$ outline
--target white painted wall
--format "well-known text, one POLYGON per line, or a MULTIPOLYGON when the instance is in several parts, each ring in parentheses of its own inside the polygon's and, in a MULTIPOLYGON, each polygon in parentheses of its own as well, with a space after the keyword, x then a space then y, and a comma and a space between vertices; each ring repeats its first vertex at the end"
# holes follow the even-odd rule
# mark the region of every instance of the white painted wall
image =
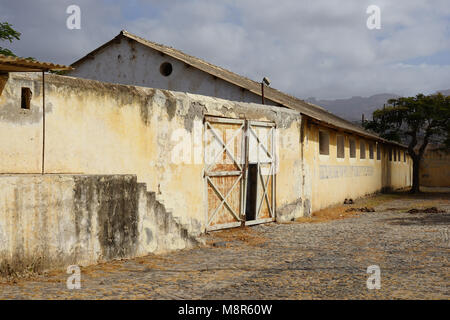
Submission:
MULTIPOLYGON (((215 97, 235 101, 261 103, 261 97, 228 82, 214 77, 209 74, 150 48, 131 39, 122 38, 120 43, 114 43, 95 54, 94 59, 86 59, 76 67, 77 68, 67 74, 71 76, 114 83, 164 89, 175 91, 186 92, 215 97), (173 69, 172 74, 164 77, 160 72, 160 65, 165 62, 171 62, 173 69)), ((278 104, 265 98, 265 104, 276 105, 278 104)))

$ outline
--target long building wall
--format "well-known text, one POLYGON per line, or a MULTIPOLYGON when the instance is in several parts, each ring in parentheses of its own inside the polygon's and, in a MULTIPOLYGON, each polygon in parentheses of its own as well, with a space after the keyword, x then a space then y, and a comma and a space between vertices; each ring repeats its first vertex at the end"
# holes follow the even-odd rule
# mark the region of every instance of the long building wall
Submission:
MULTIPOLYGON (((345 132, 345 158, 336 158, 336 131, 304 120, 298 112, 287 109, 156 89, 113 84, 62 76, 46 75, 45 98, 45 144, 44 137, 42 80, 40 74, 12 73, 0 83, 0 226, 2 269, 16 264, 26 268, 38 259, 43 267, 60 263, 92 263, 103 258, 127 257, 188 246, 193 238, 206 230, 208 194, 206 186, 204 158, 205 154, 204 125, 205 116, 252 120, 273 123, 276 129, 276 153, 277 165, 275 185, 276 213, 278 221, 290 220, 342 201, 346 198, 355 198, 387 188, 397 189, 411 185, 411 160, 402 154, 389 160, 389 148, 402 153, 391 145, 381 145, 381 160, 369 159, 369 148, 366 144, 366 160, 360 159, 359 137, 345 132), (319 153, 319 130, 329 133, 329 155, 319 153), (356 138, 356 159, 349 159, 348 137, 356 138), (21 97, 23 88, 29 88, 32 93, 29 110, 21 97), (104 238, 103 230, 110 230, 109 238, 104 238), (130 228, 137 232, 131 234, 122 234, 130 228), (43 167, 46 175, 37 175, 43 167), (113 221, 110 227, 104 221, 113 221), (114 242, 116 234, 120 242, 114 242), (111 184, 119 187, 111 189, 111 184)), ((240 150, 235 145, 229 150, 240 150)))
MULTIPOLYGON (((69 77, 46 75, 45 154, 45 173, 72 174, 135 174, 139 182, 146 183, 148 190, 156 192, 157 199, 194 235, 205 231, 205 206, 206 202, 203 155, 203 119, 205 114, 231 118, 243 118, 274 122, 285 145, 279 145, 279 169, 276 179, 276 204, 281 212, 293 217, 302 216, 302 207, 297 203, 301 196, 302 186, 300 138, 301 115, 291 110, 253 104, 233 102, 209 97, 138 87, 111 84, 69 77), (188 159, 175 157, 179 151, 180 142, 184 139, 194 142, 188 159)), ((39 75, 11 73, 0 99, 0 160, 2 173, 40 173, 42 164, 42 83, 39 75), (33 93, 30 110, 21 109, 21 87, 29 87, 33 93)))
POLYGON ((342 203, 346 199, 354 199, 386 189, 399 189, 411 186, 412 180, 412 162, 410 157, 404 154, 405 150, 388 145, 380 144, 381 158, 377 161, 377 154, 376 141, 322 126, 305 120, 304 124, 303 147, 303 155, 305 178, 304 194, 311 199, 311 210, 316 211, 334 204, 342 203), (323 132, 328 138, 329 149, 327 154, 321 154, 319 143, 319 131, 323 132), (344 137, 344 150, 343 157, 337 158, 337 135, 344 137), (350 149, 349 142, 353 138, 355 142, 355 156, 350 158, 350 149), (389 161, 389 148, 398 153, 395 160, 389 161), (361 153, 360 144, 362 140, 365 145, 365 158, 361 160, 361 153), (369 144, 373 144, 373 159, 370 159, 369 144), (400 151, 400 162, 398 157, 400 151))
MULTIPOLYGON (((381 160, 369 159, 369 140, 366 141, 366 159, 360 159, 360 137, 345 132, 345 157, 339 160, 336 155, 336 131, 309 122, 304 124, 301 138, 301 118, 298 113, 287 109, 223 100, 215 98, 137 87, 111 84, 68 77, 47 75, 46 102, 45 173, 93 174, 136 174, 139 181, 146 183, 149 190, 157 192, 157 197, 186 224, 199 233, 204 230, 205 204, 203 173, 203 118, 205 114, 231 118, 243 118, 276 122, 279 140, 276 203, 279 212, 287 212, 294 208, 292 217, 300 216, 342 201, 346 198, 354 198, 386 189, 397 189, 411 186, 411 158, 403 156, 404 151, 394 147, 396 152, 401 152, 402 161, 389 160, 389 149, 393 146, 381 145, 381 160), (174 161, 172 158, 184 137, 193 143, 189 159, 174 161), (321 155, 319 151, 319 129, 329 132, 329 155, 321 155), (349 138, 354 138, 356 145, 356 158, 349 158, 349 138)), ((2 152, 0 156, 2 173, 40 173, 42 166, 42 90, 40 77, 35 75, 11 74, 0 97, 0 140, 2 152), (21 87, 30 87, 33 93, 30 110, 20 109, 21 87)))

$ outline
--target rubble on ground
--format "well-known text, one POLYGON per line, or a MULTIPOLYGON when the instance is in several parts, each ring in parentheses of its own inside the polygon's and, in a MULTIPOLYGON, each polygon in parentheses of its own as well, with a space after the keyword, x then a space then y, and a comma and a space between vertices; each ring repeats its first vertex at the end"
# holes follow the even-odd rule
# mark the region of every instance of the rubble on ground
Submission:
POLYGON ((360 212, 375 212, 375 209, 372 207, 363 207, 359 208, 350 208, 345 211, 347 212, 351 212, 355 211, 360 212))
POLYGON ((421 209, 413 208, 407 211, 407 213, 413 214, 420 213, 446 213, 446 211, 445 210, 441 210, 436 207, 430 207, 428 208, 423 208, 421 209))

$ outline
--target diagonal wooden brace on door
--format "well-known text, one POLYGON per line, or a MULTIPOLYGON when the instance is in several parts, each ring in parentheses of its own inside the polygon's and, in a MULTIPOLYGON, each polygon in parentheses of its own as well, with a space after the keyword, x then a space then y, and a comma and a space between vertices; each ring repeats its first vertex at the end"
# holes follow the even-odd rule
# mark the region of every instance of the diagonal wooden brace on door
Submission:
POLYGON ((265 198, 267 204, 270 216, 271 217, 273 217, 272 205, 270 203, 268 196, 267 190, 270 180, 272 177, 273 164, 272 163, 269 169, 269 173, 267 176, 267 178, 265 182, 261 171, 261 166, 259 166, 259 175, 261 180, 261 184, 263 188, 263 195, 261 198, 258 208, 256 216, 258 219, 263 202, 265 198))
MULTIPOLYGON (((256 133, 251 126, 249 126, 249 130, 251 133, 255 138, 258 145, 258 149, 260 146, 271 160, 272 160, 272 154, 268 151, 266 147, 261 141, 256 133)), ((272 127, 267 135, 267 136, 271 136, 273 133, 273 129, 272 127)))
POLYGON ((243 176, 238 176, 238 177, 230 189, 224 197, 222 194, 214 184, 211 179, 207 175, 207 180, 222 202, 219 205, 215 210, 208 220, 208 225, 209 225, 217 213, 224 204, 226 207, 235 218, 235 219, 239 221, 241 220, 237 214, 235 213, 233 209, 226 200, 236 186, 240 181, 242 177, 243 176))
POLYGON ((239 170, 242 170, 242 167, 235 158, 231 152, 228 147, 241 132, 244 127, 244 124, 241 125, 239 129, 237 129, 227 143, 225 144, 219 135, 211 125, 209 122, 206 122, 207 126, 207 128, 209 127, 211 131, 210 132, 212 133, 216 140, 220 143, 222 148, 219 152, 215 154, 211 163, 207 168, 206 170, 208 173, 210 169, 214 166, 216 161, 220 154, 221 155, 222 155, 224 151, 228 154, 228 156, 232 159, 234 164, 238 167, 239 170))

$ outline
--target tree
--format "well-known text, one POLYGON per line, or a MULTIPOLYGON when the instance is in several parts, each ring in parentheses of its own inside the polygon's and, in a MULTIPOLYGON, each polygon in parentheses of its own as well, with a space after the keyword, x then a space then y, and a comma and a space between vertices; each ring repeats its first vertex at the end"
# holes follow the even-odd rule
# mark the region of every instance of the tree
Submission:
MULTIPOLYGON (((0 22, 0 41, 9 41, 11 44, 14 39, 19 40, 20 40, 21 33, 17 31, 12 28, 12 25, 7 22, 0 22)), ((0 54, 2 54, 7 56, 11 56, 15 57, 16 55, 10 50, 6 48, 0 47, 0 54)))
POLYGON ((373 131, 386 139, 408 144, 408 153, 411 157, 413 162, 413 184, 411 190, 412 194, 420 192, 419 171, 420 163, 423 157, 427 145, 432 141, 448 151, 450 148, 450 96, 444 96, 440 93, 429 95, 418 94, 414 97, 404 97, 388 100, 388 105, 373 112, 373 119, 364 123, 364 127, 369 130, 373 131))

